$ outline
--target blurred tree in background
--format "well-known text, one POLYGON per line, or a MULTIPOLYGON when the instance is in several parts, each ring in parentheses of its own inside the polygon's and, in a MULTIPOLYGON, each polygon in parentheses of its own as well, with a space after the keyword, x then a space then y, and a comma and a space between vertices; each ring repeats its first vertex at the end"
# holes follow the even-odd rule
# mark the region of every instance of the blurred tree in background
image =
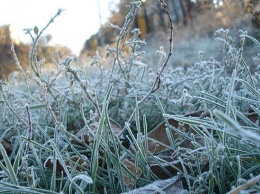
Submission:
MULTIPOLYGON (((175 42, 195 40, 202 37, 212 37, 215 31, 221 28, 234 29, 236 30, 241 29, 254 32, 253 37, 260 38, 259 30, 255 30, 260 27, 260 0, 245 0, 241 1, 231 0, 167 0, 168 7, 175 25, 175 42)), ((157 43, 163 45, 169 24, 166 14, 161 7, 159 0, 142 0, 142 8, 135 19, 135 27, 141 29, 141 39, 145 39, 148 44, 156 41, 161 43, 157 43)), ((11 35, 10 25, 0 27, 0 76, 6 79, 11 72, 17 70, 11 51, 11 46, 13 43, 22 67, 27 68, 29 64, 28 57, 29 45, 17 42, 11 35)), ((118 33, 118 30, 111 28, 104 24, 101 28, 103 37, 100 42, 99 31, 86 40, 80 54, 81 58, 93 56, 98 48, 101 48, 108 44, 113 44, 118 33)), ((54 52, 58 49, 60 57, 67 56, 71 53, 70 49, 62 46, 50 46, 49 42, 53 36, 47 35, 41 38, 38 45, 38 54, 39 58, 45 57, 46 63, 51 63, 54 57, 54 52)), ((116 7, 111 8, 111 14, 109 22, 120 27, 123 25, 125 17, 128 12, 126 6, 132 0, 120 0, 116 7)))
MULTIPOLYGON (((18 70, 18 66, 16 64, 14 60, 13 54, 11 50, 11 45, 14 45, 14 47, 16 54, 21 66, 26 70, 29 66, 29 54, 30 46, 31 45, 20 42, 19 41, 12 33, 12 26, 10 25, 0 26, 0 80, 3 79, 8 79, 9 74, 13 72, 18 70)), ((48 34, 46 35, 41 37, 38 43, 37 52, 40 61, 44 56, 46 65, 53 62, 54 56, 55 51, 58 51, 61 58, 70 55, 71 51, 70 49, 61 45, 50 46, 49 43, 52 37, 52 36, 48 34)))
MULTIPOLYGON (((205 36, 212 36, 217 29, 221 28, 236 29, 245 25, 254 28, 259 28, 260 24, 260 0, 246 0, 242 1, 230 0, 166 0, 173 20, 178 29, 185 32, 184 39, 188 37, 205 36)), ((141 30, 141 39, 149 39, 149 35, 160 31, 164 31, 168 29, 168 21, 165 13, 164 13, 158 0, 142 0, 142 10, 140 10, 136 18, 136 25, 134 26, 141 30)), ((108 21, 116 25, 121 26, 123 23, 127 10, 125 6, 130 3, 130 0, 121 0, 118 5, 116 10, 113 11, 108 21)), ((100 46, 97 35, 93 35, 86 41, 80 54, 88 53, 88 55, 93 55, 96 49, 100 46)), ((113 38, 117 31, 104 25, 102 28, 105 44, 110 44, 114 42, 113 38)))

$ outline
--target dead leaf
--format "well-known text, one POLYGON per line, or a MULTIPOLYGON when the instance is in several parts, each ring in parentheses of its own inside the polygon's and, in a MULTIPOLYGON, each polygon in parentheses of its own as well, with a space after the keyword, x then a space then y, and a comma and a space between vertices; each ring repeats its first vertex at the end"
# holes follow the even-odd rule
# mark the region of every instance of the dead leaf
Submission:
MULTIPOLYGON (((139 167, 136 168, 134 163, 129 160, 126 159, 122 162, 126 168, 131 172, 133 173, 131 174, 135 174, 138 179, 141 176, 142 172, 141 168, 139 167)), ((128 187, 132 186, 136 184, 136 181, 129 175, 127 171, 123 170, 123 177, 125 185, 128 187)))
MULTIPOLYGON (((88 129, 84 127, 75 134, 76 137, 82 140, 84 140, 84 142, 88 144, 92 141, 93 141, 93 137, 90 134, 88 129)), ((110 125, 113 132, 118 136, 122 130, 121 126, 115 121, 111 119, 109 119, 110 125)), ((89 124, 90 129, 94 132, 95 132, 98 126, 98 123, 99 119, 97 119, 97 120, 89 124)), ((76 144, 78 144, 79 143, 75 140, 71 140, 71 143, 76 144)))
MULTIPOLYGON (((8 155, 12 153, 13 149, 11 142, 5 138, 2 138, 2 140, 0 140, 0 142, 3 146, 5 150, 8 155)), ((3 157, 1 153, 0 154, 0 159, 4 158, 3 157)))
MULTIPOLYGON (((168 148, 172 146, 171 145, 167 135, 166 128, 167 126, 165 122, 163 122, 153 129, 147 134, 148 138, 148 149, 152 154, 156 154, 158 157, 169 158, 167 159, 163 159, 169 162, 173 162, 174 158, 172 157, 175 150, 168 148)), ((170 177, 169 174, 175 175, 177 174, 177 170, 171 166, 168 165, 164 166, 164 169, 160 166, 156 164, 151 164, 151 167, 150 165, 151 170, 158 178, 165 179, 170 177), (165 168, 169 173, 164 172, 165 168)), ((180 122, 173 119, 169 119, 168 121, 169 125, 180 130, 187 132, 191 132, 196 135, 196 133, 189 125, 180 123, 180 122)), ((189 148, 193 150, 194 146, 189 140, 185 140, 184 137, 182 142, 179 146, 182 148, 189 148)), ((175 130, 170 129, 172 133, 172 135, 175 140, 179 138, 180 139, 181 138, 179 134, 174 131, 175 130)), ((204 111, 199 111, 197 112, 185 115, 186 116, 201 116, 203 112, 204 111)), ((195 138, 195 139, 199 144, 203 145, 204 143, 204 139, 202 138, 195 138)), ((181 170, 182 168, 183 170, 181 163, 177 163, 173 165, 181 170)), ((134 155, 135 153, 134 148, 130 148, 130 150, 134 155)), ((207 164, 208 163, 204 161, 202 165, 202 166, 207 164)), ((135 163, 135 160, 130 162, 135 163)))
POLYGON ((39 31, 38 27, 36 25, 33 30, 34 30, 35 35, 38 35, 39 31))
POLYGON ((122 129, 122 127, 115 121, 111 119, 109 119, 110 124, 112 129, 115 133, 117 136, 121 133, 122 129))
MULTIPOLYGON (((83 160, 77 156, 75 156, 71 157, 70 161, 65 161, 65 163, 69 170, 70 169, 75 165, 76 162, 77 164, 86 168, 87 167, 84 161, 85 160, 83 160), (74 163, 70 162, 73 161, 74 163)), ((53 157, 48 157, 44 163, 44 167, 49 169, 53 169, 53 157)), ((63 172, 61 171, 65 172, 64 168, 58 159, 57 161, 56 159, 56 172, 63 172)), ((77 171, 81 171, 81 169, 78 165, 76 168, 77 171)))
POLYGON ((260 117, 253 109, 251 109, 247 112, 249 113, 245 116, 253 123, 257 123, 258 125, 259 127, 260 125, 260 121, 259 123, 260 117))
MULTIPOLYGON (((164 121, 147 134, 149 139, 148 142, 148 150, 152 153, 154 154, 166 149, 168 147, 166 146, 171 146, 170 142, 167 135, 166 128, 166 124, 164 121), (156 142, 160 142, 162 144, 160 144, 156 142)), ((177 121, 173 119, 169 119, 168 121, 169 125, 180 129, 186 132, 192 131, 195 135, 197 133, 191 129, 189 125, 186 124, 182 125, 177 121)), ((193 148, 193 144, 190 141, 186 140, 179 146, 186 148, 193 148)), ((178 133, 176 133, 172 130, 171 129, 173 138, 176 139, 180 137, 178 133)), ((199 138, 197 139, 198 143, 203 144, 204 142, 204 140, 199 138)))

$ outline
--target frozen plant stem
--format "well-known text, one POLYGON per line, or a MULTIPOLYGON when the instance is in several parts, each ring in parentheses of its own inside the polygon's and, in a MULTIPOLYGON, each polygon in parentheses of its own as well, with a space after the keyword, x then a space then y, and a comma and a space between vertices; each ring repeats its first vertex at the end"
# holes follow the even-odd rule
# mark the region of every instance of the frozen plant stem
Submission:
MULTIPOLYGON (((32 69, 36 75, 36 76, 40 78, 41 76, 38 68, 36 62, 34 65, 34 60, 37 60, 35 52, 37 43, 39 39, 43 32, 47 29, 50 24, 54 22, 54 19, 60 15, 62 11, 65 11, 61 9, 58 9, 58 11, 53 18, 51 18, 47 25, 37 34, 35 40, 33 37, 31 33, 31 29, 27 29, 26 32, 27 33, 31 36, 33 43, 33 45, 31 49, 29 57, 30 59, 30 65, 32 69)), ((43 81, 42 78, 41 80, 43 81)))
MULTIPOLYGON (((148 93, 138 102, 137 106, 140 107, 145 101, 149 96, 157 90, 159 89, 161 80, 160 81, 160 77, 163 72, 163 71, 167 65, 171 56, 172 56, 173 40, 173 22, 167 5, 165 2, 165 0, 159 0, 163 9, 166 13, 169 19, 170 27, 169 47, 169 52, 168 50, 167 56, 163 64, 161 69, 158 71, 154 82, 153 85, 148 93)), ((135 111, 134 110, 127 122, 130 123, 133 119, 135 115, 135 111)), ((125 125, 118 137, 121 137, 124 132, 125 132, 126 128, 126 126, 125 125)))
POLYGON ((79 77, 76 71, 70 67, 70 63, 74 60, 71 58, 67 58, 64 62, 60 63, 63 64, 66 68, 67 72, 71 73, 76 81, 80 84, 80 86, 83 90, 88 99, 89 99, 96 109, 97 112, 100 117, 101 115, 101 111, 100 109, 97 101, 91 97, 92 96, 88 93, 86 84, 82 82, 82 81, 79 77))
POLYGON ((132 8, 126 17, 126 21, 120 32, 118 39, 116 43, 116 56, 114 62, 114 66, 117 61, 120 70, 125 80, 126 78, 126 76, 124 71, 121 65, 121 63, 119 59, 120 56, 122 56, 122 52, 124 48, 127 44, 125 42, 131 28, 134 22, 134 18, 137 13, 137 11, 141 8, 139 7, 141 3, 142 2, 132 2, 132 8), (119 48, 120 46, 120 42, 121 44, 121 48, 119 48), (122 43, 121 41, 122 39, 122 43))
POLYGON ((16 64, 21 71, 25 81, 27 90, 29 97, 29 98, 31 97, 31 93, 29 87, 27 76, 25 72, 20 64, 20 63, 16 54, 14 47, 14 45, 11 45, 11 51, 13 55, 13 57, 15 61, 16 64))
MULTIPOLYGON (((26 105, 26 110, 28 118, 28 138, 27 136, 28 140, 30 140, 31 140, 32 136, 32 128, 31 117, 29 109, 29 105, 26 105)), ((28 141, 27 145, 26 146, 25 155, 27 155, 29 150, 29 141, 28 141)))
POLYGON ((11 102, 9 102, 8 97, 6 93, 2 93, 4 94, 2 95, 7 106, 10 110, 16 117, 17 119, 25 125, 28 126, 28 124, 16 113, 15 109, 11 106, 11 102))
MULTIPOLYGON (((28 118, 28 135, 27 137, 28 141, 26 145, 26 148, 24 154, 24 158, 25 160, 28 154, 30 145, 30 141, 32 137, 32 129, 31 116, 29 110, 29 106, 28 104, 24 107, 26 107, 26 111, 28 118)), ((23 167, 24 162, 22 161, 21 165, 17 174, 19 174, 21 171, 23 167)))

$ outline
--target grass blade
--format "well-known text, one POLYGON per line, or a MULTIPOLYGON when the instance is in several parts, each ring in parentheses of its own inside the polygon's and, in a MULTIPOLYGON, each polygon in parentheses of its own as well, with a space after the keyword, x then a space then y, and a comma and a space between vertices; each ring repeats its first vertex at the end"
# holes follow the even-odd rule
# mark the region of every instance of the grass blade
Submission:
POLYGON ((235 132, 240 135, 240 136, 249 140, 253 142, 257 145, 260 145, 260 136, 252 131, 246 130, 241 127, 232 119, 228 116, 222 112, 218 110, 214 110, 214 112, 213 112, 215 115, 216 116, 226 124, 229 128, 228 130, 235 132))
MULTIPOLYGON (((5 150, 5 149, 1 143, 0 146, 0 150, 4 160, 6 167, 7 168, 4 168, 5 171, 13 184, 18 185, 19 185, 17 176, 9 158, 5 150)), ((2 162, 1 161, 1 166, 3 166, 2 162)))

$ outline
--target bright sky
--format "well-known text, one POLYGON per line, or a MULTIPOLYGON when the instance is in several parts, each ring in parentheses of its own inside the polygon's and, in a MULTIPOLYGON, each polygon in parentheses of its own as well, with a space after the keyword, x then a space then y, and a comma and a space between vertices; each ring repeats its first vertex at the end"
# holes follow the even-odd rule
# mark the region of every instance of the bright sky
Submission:
MULTIPOLYGON (((28 35, 25 35, 23 29, 28 28, 32 28, 37 25, 40 31, 57 12, 59 8, 66 10, 58 17, 55 20, 45 32, 45 34, 52 34, 52 44, 62 44, 71 48, 74 53, 78 55, 84 43, 90 36, 98 31, 100 25, 98 7, 98 0, 0 0, 0 26, 8 24, 14 25, 19 37, 20 41, 27 42, 30 40, 28 35)), ((105 23, 107 18, 109 15, 109 2, 117 2, 120 0, 99 0, 101 12, 102 22, 105 23)))

